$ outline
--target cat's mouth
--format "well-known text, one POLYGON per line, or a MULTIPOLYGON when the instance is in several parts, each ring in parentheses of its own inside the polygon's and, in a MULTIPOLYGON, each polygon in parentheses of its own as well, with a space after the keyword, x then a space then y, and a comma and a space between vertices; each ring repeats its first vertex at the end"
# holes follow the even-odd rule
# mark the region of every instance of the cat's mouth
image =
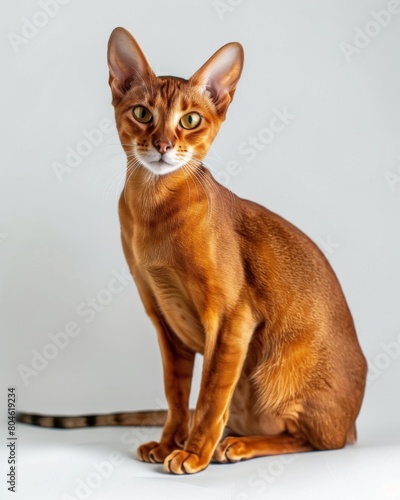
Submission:
POLYGON ((141 165, 154 174, 158 176, 167 174, 172 172, 180 168, 184 163, 181 158, 177 158, 174 153, 169 152, 164 154, 154 151, 149 151, 145 154, 141 153, 137 151, 132 152, 141 165))
POLYGON ((171 167, 175 166, 175 165, 166 161, 162 158, 158 159, 160 160, 157 160, 150 162, 152 165, 162 167, 167 166, 171 167))
POLYGON ((157 159, 153 159, 149 161, 149 159, 142 159, 141 162, 146 168, 156 175, 163 175, 174 171, 180 168, 181 164, 179 161, 161 156, 157 159))

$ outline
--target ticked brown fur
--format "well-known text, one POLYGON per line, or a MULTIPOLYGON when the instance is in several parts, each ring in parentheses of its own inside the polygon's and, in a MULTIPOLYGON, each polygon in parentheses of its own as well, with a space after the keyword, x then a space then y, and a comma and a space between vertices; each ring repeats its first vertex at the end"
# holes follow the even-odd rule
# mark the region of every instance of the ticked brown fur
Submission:
POLYGON ((18 421, 41 426, 69 428, 96 425, 158 425, 165 422, 160 442, 151 442, 138 447, 139 460, 163 464, 166 470, 174 474, 194 473, 206 468, 210 461, 231 462, 267 455, 314 450, 338 449, 357 440, 355 423, 363 398, 367 366, 358 342, 352 318, 339 283, 331 267, 317 246, 296 227, 258 204, 239 198, 217 182, 202 162, 224 119, 242 70, 243 50, 238 43, 227 44, 214 54, 189 80, 173 77, 155 77, 137 43, 126 30, 117 27, 110 37, 108 55, 113 102, 119 135, 128 160, 126 180, 119 204, 123 249, 146 311, 155 326, 161 351, 168 413, 135 412, 96 416, 58 417, 22 413, 18 421), (192 415, 188 407, 195 353, 203 354, 203 370, 197 405, 192 415))
POLYGON ((169 407, 167 420, 159 443, 153 442, 139 446, 138 457, 145 462, 163 462, 166 470, 178 474, 199 472, 212 461, 231 462, 259 456, 319 449, 335 449, 356 441, 355 421, 363 398, 366 373, 366 363, 358 342, 352 318, 337 278, 324 256, 311 240, 287 221, 257 204, 237 197, 216 181, 202 162, 224 118, 242 69, 243 53, 240 44, 228 44, 221 49, 189 80, 154 75, 135 40, 121 27, 112 32, 109 44, 110 82, 120 138, 128 157, 127 176, 119 207, 124 252, 145 308, 156 329, 162 356, 165 390, 169 407), (155 151, 172 154, 184 164, 170 173, 158 175, 142 165, 141 158, 155 151), (195 352, 204 356, 200 393, 193 417, 189 424, 188 402, 195 352), (192 131, 180 127, 179 117, 196 111, 203 117, 200 125, 192 131), (136 105, 144 106, 154 115, 150 123, 139 123, 131 113, 136 105), (221 440, 225 429, 229 436, 221 440), (159 142, 167 145, 162 151, 159 142))

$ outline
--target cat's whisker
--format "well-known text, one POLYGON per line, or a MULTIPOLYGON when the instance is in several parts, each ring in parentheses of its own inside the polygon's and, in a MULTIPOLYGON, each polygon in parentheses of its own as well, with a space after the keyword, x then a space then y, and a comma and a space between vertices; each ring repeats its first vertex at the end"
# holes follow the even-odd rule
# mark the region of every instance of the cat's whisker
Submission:
MULTIPOLYGON (((121 143, 118 138, 118 142, 110 142, 111 139, 110 137, 110 140, 106 141, 108 143, 101 144, 99 147, 99 148, 104 147, 109 147, 113 146, 117 147, 121 146, 125 146, 129 148, 130 148, 134 145, 131 143, 121 143)), ((124 151, 122 147, 120 147, 121 152, 123 152, 124 151)))
MULTIPOLYGON (((101 170, 103 171, 99 172, 92 186, 92 194, 94 195, 95 191, 96 193, 97 186, 100 181, 101 178, 107 175, 107 171, 111 168, 115 166, 113 165, 107 165, 101 170)), ((107 186, 108 184, 109 180, 108 182, 107 180, 107 186)))
POLYGON ((127 167, 125 181, 123 190, 124 192, 124 198, 126 201, 126 190, 128 183, 129 185, 130 180, 133 175, 137 170, 138 169, 140 164, 137 160, 132 160, 128 162, 127 167))
POLYGON ((101 178, 107 175, 107 171, 111 168, 115 169, 115 165, 116 164, 111 161, 114 160, 122 153, 115 154, 111 155, 110 155, 105 158, 104 158, 96 164, 96 170, 100 170, 99 171, 95 180, 93 184, 93 193, 96 191, 97 185, 100 181, 101 178), (107 162, 112 162, 108 165, 107 162))
POLYGON ((103 142, 100 146, 108 145, 110 142, 112 140, 116 138, 117 140, 119 139, 119 135, 118 132, 115 132, 103 142))
MULTIPOLYGON (((212 173, 218 174, 221 172, 216 167, 212 166, 209 162, 204 160, 204 159, 197 158, 196 156, 192 155, 192 158, 197 161, 201 163, 209 169, 212 173)), ((209 157, 212 161, 219 161, 217 160, 213 160, 211 156, 210 158, 207 154, 207 161, 209 157)), ((221 162, 223 166, 225 166, 225 163, 221 162)))
MULTIPOLYGON (((228 186, 224 186, 224 187, 228 192, 230 197, 231 205, 231 214, 235 203, 236 199, 234 194, 231 189, 228 186)), ((199 161, 201 163, 214 174, 216 174, 217 175, 219 171, 215 169, 210 165, 209 164, 204 162, 205 161, 196 160, 199 161)), ((217 184, 215 184, 216 187, 219 191, 219 185, 217 184)))
MULTIPOLYGON (((219 186, 217 183, 213 182, 205 176, 205 175, 201 170, 197 169, 198 173, 202 175, 202 176, 207 182, 214 191, 217 191, 221 203, 223 215, 225 212, 225 204, 222 196, 220 190, 219 186)), ((230 204, 231 208, 231 213, 232 213, 234 201, 235 201, 235 197, 233 193, 228 189, 226 188, 229 193, 230 198, 231 202, 230 204)), ((209 170, 209 166, 199 159, 197 159, 193 157, 192 160, 196 162, 200 165, 205 165, 209 170)))
POLYGON ((124 177, 126 172, 124 170, 123 172, 118 174, 114 177, 110 183, 108 183, 104 190, 103 197, 103 202, 109 201, 108 200, 108 198, 113 186, 116 181, 118 186, 119 183, 120 181, 124 177))
MULTIPOLYGON (((222 210, 222 216, 224 213, 224 204, 223 199, 218 189, 210 180, 207 176, 208 175, 201 170, 197 169, 196 170, 196 175, 200 178, 201 178, 203 182, 207 187, 209 189, 210 195, 216 194, 221 204, 222 210)), ((212 199, 215 199, 215 196, 213 196, 212 199)))
POLYGON ((123 186, 121 195, 125 196, 124 197, 124 201, 127 202, 126 194, 127 186, 128 183, 131 177, 134 173, 136 169, 136 165, 131 165, 130 167, 128 166, 126 173, 124 184, 123 186))
MULTIPOLYGON (((208 151, 207 154, 205 158, 206 162, 207 160, 211 160, 219 163, 224 167, 226 167, 226 161, 221 160, 215 156, 210 155, 208 151)), ((204 163, 204 160, 203 161, 204 163)))
POLYGON ((195 217, 198 211, 200 201, 199 194, 199 190, 197 185, 196 180, 193 176, 191 171, 190 170, 187 166, 188 165, 184 165, 183 167, 189 176, 194 185, 194 186, 196 190, 197 199, 196 208, 194 215, 195 217))
POLYGON ((130 65, 131 68, 132 80, 137 79, 141 82, 142 87, 148 95, 149 97, 150 95, 150 93, 147 86, 146 81, 143 75, 135 68, 131 66, 130 65))
POLYGON ((152 93, 152 94, 153 100, 155 96, 155 92, 154 90, 152 78, 150 78, 149 81, 152 93))
POLYGON ((223 198, 219 189, 218 185, 214 183, 208 178, 206 172, 205 174, 203 170, 197 169, 196 172, 199 176, 203 178, 204 182, 208 185, 211 190, 217 193, 217 196, 220 201, 222 210, 222 218, 224 217, 225 211, 225 206, 223 198))
POLYGON ((208 220, 211 220, 212 214, 212 210, 213 206, 212 201, 214 199, 212 195, 212 191, 209 189, 210 187, 209 183, 206 180, 202 174, 202 172, 196 169, 195 171, 195 175, 196 175, 198 179, 204 187, 204 191, 207 199, 208 207, 208 220))
POLYGON ((190 207, 191 201, 191 191, 190 186, 187 175, 186 165, 183 165, 182 169, 184 174, 188 190, 188 204, 186 213, 188 213, 190 207))
MULTIPOLYGON (((104 189, 103 196, 103 201, 107 201, 109 192, 111 191, 113 185, 117 180, 117 186, 119 185, 121 177, 125 174, 125 169, 123 173, 118 173, 114 176, 112 178, 107 184, 104 189)), ((100 162, 101 164, 109 160, 114 159, 119 156, 122 152, 114 153, 109 155, 100 162)), ((97 184, 101 177, 104 173, 104 170, 97 178, 94 184, 94 191, 97 184)), ((133 153, 129 152, 123 155, 129 158, 134 157, 133 153)), ((109 165, 105 167, 108 169, 114 165, 109 165)))
MULTIPOLYGON (((209 197, 209 193, 207 191, 207 185, 204 181, 204 180, 199 174, 198 170, 195 167, 192 171, 192 173, 199 183, 202 188, 207 200, 208 210, 208 219, 209 221, 211 216, 212 210, 212 206, 211 199, 212 201, 211 194, 209 197)), ((190 165, 190 162, 187 164, 190 165)))
POLYGON ((119 189, 121 183, 123 184, 122 191, 124 194, 125 201, 126 199, 125 193, 126 185, 129 179, 131 174, 133 173, 135 169, 135 165, 133 165, 129 161, 127 164, 126 172, 125 170, 125 175, 121 177, 118 181, 115 189, 116 197, 118 197, 119 189))
MULTIPOLYGON (((117 183, 116 186, 116 190, 118 190, 118 186, 120 185, 121 181, 124 177, 126 174, 126 170, 125 170, 121 173, 116 175, 111 181, 105 188, 103 196, 103 200, 107 202, 109 194, 110 193, 115 182, 117 183)), ((128 166, 129 164, 129 157, 135 158, 133 154, 128 153, 126 156, 128 157, 128 166)))
POLYGON ((139 162, 136 158, 136 160, 132 160, 131 162, 128 162, 126 180, 124 185, 123 192, 125 202, 127 202, 126 193, 127 186, 132 176, 139 166, 139 162))
POLYGON ((217 161, 223 164, 226 164, 226 161, 218 159, 223 157, 219 154, 214 145, 211 145, 207 154, 207 158, 209 155, 211 159, 210 153, 210 151, 213 156, 211 157, 214 158, 216 162, 217 161))
POLYGON ((103 164, 115 159, 119 157, 120 156, 125 156, 120 152, 116 153, 111 153, 109 154, 105 157, 98 161, 95 165, 95 166, 97 169, 103 166, 103 164))
POLYGON ((100 148, 98 149, 103 148, 118 148, 118 150, 118 151, 113 152, 115 153, 119 152, 117 153, 123 154, 125 153, 123 148, 119 147, 118 146, 120 145, 116 143, 107 143, 109 144, 104 144, 98 147, 100 148))
POLYGON ((217 163, 221 164, 222 167, 226 167, 226 161, 220 160, 217 158, 208 154, 207 154, 205 158, 206 161, 210 160, 217 163))

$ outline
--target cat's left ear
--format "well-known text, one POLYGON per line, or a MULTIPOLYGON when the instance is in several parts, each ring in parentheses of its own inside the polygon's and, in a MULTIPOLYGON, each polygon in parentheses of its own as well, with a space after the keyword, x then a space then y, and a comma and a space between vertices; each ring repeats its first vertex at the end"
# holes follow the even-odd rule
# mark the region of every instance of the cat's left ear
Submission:
POLYGON ((200 86, 204 92, 207 92, 215 105, 218 112, 224 116, 228 106, 232 100, 242 71, 244 59, 244 54, 243 47, 237 42, 225 44, 191 77, 190 82, 194 85, 200 86))

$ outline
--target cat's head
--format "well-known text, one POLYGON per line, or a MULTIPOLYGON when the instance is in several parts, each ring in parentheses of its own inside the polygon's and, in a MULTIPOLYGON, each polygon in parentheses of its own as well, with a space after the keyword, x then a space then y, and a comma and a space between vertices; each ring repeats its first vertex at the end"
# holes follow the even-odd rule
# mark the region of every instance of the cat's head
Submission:
POLYGON ((229 43, 220 49, 188 80, 171 76, 156 77, 135 39, 124 28, 116 28, 111 35, 108 47, 108 61, 110 73, 109 83, 111 87, 118 131, 123 146, 131 163, 145 168, 156 175, 168 174, 186 165, 197 165, 204 158, 224 119, 228 107, 233 97, 243 64, 243 49, 239 43, 229 43))

